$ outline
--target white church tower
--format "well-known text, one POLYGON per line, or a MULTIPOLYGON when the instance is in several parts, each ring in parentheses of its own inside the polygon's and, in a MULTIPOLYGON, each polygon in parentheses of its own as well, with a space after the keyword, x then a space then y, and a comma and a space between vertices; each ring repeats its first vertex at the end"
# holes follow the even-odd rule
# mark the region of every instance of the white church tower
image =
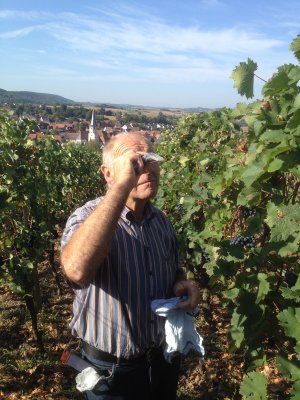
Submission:
POLYGON ((99 140, 98 134, 97 132, 96 121, 95 110, 93 110, 92 113, 91 121, 89 127, 88 142, 95 140, 99 140))

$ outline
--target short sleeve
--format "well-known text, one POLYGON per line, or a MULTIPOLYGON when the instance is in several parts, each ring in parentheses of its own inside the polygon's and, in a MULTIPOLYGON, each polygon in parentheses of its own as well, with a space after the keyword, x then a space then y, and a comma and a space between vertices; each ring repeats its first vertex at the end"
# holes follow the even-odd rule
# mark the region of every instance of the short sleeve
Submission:
POLYGON ((97 198, 97 199, 89 201, 83 206, 75 210, 75 212, 68 218, 65 229, 64 229, 61 240, 61 250, 62 250, 71 238, 74 233, 80 226, 88 217, 94 210, 99 202, 101 201, 101 198, 97 198))

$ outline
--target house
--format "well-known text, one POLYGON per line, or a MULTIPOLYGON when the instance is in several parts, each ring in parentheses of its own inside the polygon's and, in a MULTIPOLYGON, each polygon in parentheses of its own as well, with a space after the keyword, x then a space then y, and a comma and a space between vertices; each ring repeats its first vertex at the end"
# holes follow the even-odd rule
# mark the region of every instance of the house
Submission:
POLYGON ((33 140, 40 140, 44 139, 48 136, 52 137, 57 143, 61 144, 62 142, 62 140, 60 136, 58 135, 45 135, 44 133, 40 132, 35 133, 31 132, 33 133, 28 134, 28 139, 33 140))
POLYGON ((81 144, 87 142, 87 135, 85 135, 85 132, 81 131, 74 132, 74 131, 72 132, 64 132, 64 134, 62 136, 64 142, 68 142, 81 144))

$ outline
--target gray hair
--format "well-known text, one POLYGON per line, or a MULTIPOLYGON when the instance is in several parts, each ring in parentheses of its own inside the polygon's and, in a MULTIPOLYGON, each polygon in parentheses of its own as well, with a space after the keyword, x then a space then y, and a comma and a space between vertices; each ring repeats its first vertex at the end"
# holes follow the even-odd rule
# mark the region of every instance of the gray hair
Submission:
POLYGON ((115 157, 114 150, 116 143, 123 138, 130 135, 135 136, 143 140, 150 145, 152 149, 153 143, 146 137, 140 134, 132 133, 120 133, 116 135, 111 137, 108 142, 105 143, 102 150, 102 163, 107 166, 109 167, 111 166, 113 162, 115 157))

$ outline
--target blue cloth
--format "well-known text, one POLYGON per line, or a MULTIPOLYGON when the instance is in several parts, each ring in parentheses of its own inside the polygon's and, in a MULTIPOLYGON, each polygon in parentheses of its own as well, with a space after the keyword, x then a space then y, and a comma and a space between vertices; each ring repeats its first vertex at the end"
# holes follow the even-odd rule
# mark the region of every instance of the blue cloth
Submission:
POLYGON ((151 309, 158 315, 166 318, 165 325, 166 345, 164 353, 165 359, 170 362, 174 354, 179 353, 186 355, 191 349, 202 355, 205 353, 204 349, 202 345, 203 340, 196 330, 194 322, 194 315, 199 309, 194 309, 192 313, 186 311, 176 307, 178 302, 186 300, 186 296, 176 297, 166 299, 156 299, 151 302, 151 309))

